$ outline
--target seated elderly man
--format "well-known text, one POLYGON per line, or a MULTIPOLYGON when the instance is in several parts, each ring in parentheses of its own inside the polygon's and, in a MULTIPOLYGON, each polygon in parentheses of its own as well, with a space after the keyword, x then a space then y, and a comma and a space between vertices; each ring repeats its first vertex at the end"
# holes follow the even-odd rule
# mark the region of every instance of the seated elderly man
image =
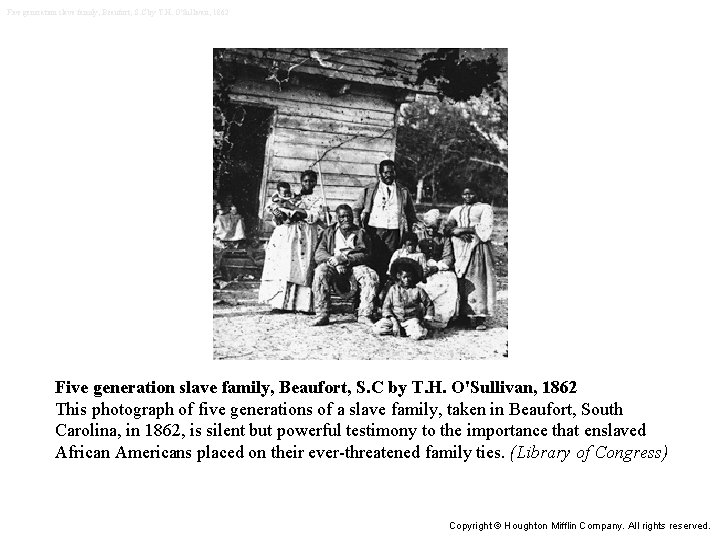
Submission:
POLYGON ((350 206, 343 204, 336 208, 336 222, 323 231, 315 255, 315 260, 318 265, 315 271, 312 287, 315 304, 316 317, 311 321, 310 326, 323 326, 329 324, 329 317, 331 286, 342 292, 356 290, 359 286, 360 294, 360 303, 358 313, 358 322, 371 327, 373 323, 371 317, 379 285, 378 274, 367 265, 371 255, 370 240, 366 232, 353 223, 353 213, 350 206))

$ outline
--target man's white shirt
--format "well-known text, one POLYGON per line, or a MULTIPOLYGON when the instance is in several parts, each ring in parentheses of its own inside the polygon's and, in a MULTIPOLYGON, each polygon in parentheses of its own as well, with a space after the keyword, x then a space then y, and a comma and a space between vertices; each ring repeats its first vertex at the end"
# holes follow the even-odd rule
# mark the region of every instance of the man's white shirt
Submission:
POLYGON ((369 225, 376 228, 389 229, 400 229, 398 217, 397 198, 397 184, 394 182, 389 186, 381 182, 376 192, 369 221, 369 225))

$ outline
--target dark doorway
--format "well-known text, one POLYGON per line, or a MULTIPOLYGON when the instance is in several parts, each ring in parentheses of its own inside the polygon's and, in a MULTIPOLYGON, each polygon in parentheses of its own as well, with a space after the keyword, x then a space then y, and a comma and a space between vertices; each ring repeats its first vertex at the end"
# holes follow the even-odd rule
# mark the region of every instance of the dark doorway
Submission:
POLYGON ((215 139, 214 164, 214 202, 222 204, 226 208, 236 206, 244 221, 250 235, 256 236, 258 231, 258 210, 260 202, 260 191, 264 174, 267 143, 274 119, 274 109, 233 103, 227 103, 220 110, 216 110, 214 119, 215 139))

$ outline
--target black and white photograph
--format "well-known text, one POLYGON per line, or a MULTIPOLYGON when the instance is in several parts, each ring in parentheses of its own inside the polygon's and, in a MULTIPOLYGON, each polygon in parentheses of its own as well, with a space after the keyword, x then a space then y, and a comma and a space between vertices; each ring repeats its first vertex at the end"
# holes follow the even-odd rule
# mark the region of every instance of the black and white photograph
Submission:
POLYGON ((462 360, 508 357, 508 49, 287 49, 213 49, 213 322, 215 359, 294 359, 309 358, 348 360, 384 358, 462 360))

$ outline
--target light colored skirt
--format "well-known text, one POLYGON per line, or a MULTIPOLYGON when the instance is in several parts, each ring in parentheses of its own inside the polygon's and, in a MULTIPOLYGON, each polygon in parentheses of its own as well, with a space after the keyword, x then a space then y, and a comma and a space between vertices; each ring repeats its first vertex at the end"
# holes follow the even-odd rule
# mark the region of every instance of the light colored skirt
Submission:
POLYGON ((266 254, 258 297, 259 302, 267 304, 276 309, 312 312, 313 306, 311 285, 314 267, 314 252, 317 245, 318 233, 316 225, 301 222, 277 225, 266 247, 266 254))
POLYGON ((419 283, 418 287, 423 288, 433 302, 435 315, 432 321, 428 324, 434 328, 445 328, 452 319, 457 315, 459 306, 458 281, 453 271, 440 271, 427 278, 426 283, 419 283))
POLYGON ((313 301, 312 288, 305 286, 282 281, 262 281, 259 293, 259 301, 269 305, 274 309, 312 313, 313 311, 313 301))
POLYGON ((493 315, 496 301, 496 279, 490 243, 480 243, 474 248, 464 278, 458 278, 458 290, 460 298, 460 316, 473 316, 488 317, 493 315))

